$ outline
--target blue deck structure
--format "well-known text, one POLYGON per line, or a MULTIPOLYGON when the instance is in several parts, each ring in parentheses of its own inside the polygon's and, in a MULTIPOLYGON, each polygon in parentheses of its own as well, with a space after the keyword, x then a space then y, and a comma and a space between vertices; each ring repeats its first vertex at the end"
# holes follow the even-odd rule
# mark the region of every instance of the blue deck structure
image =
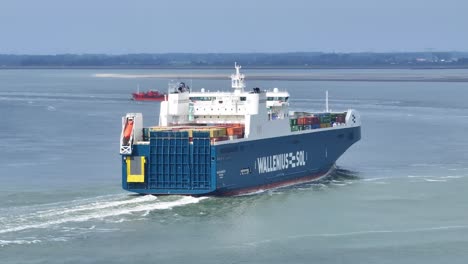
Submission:
POLYGON ((122 185, 124 189, 133 192, 145 194, 221 195, 235 195, 320 179, 332 169, 336 161, 351 145, 360 140, 361 136, 360 127, 308 132, 276 138, 240 141, 236 143, 216 145, 211 145, 208 132, 198 132, 193 135, 193 143, 189 142, 188 132, 151 132, 150 145, 136 145, 133 156, 142 157, 146 160, 144 171, 144 182, 127 182, 127 160, 130 156, 123 156, 122 164, 122 185))

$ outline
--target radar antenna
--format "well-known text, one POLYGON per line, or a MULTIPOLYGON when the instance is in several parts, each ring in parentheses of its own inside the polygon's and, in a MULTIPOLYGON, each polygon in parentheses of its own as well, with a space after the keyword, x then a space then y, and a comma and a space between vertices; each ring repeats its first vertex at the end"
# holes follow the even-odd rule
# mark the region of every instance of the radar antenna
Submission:
POLYGON ((239 93, 244 91, 245 85, 244 78, 245 78, 244 74, 241 74, 240 71, 241 66, 239 65, 235 62, 235 65, 236 73, 231 75, 232 84, 232 88, 235 89, 235 93, 239 93))

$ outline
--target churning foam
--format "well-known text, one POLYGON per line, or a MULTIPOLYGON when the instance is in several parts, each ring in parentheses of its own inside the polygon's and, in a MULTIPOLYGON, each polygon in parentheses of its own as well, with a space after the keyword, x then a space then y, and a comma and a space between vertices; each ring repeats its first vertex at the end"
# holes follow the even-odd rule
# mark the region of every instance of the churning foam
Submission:
POLYGON ((46 228, 50 226, 73 222, 85 222, 92 219, 100 219, 129 214, 137 212, 143 212, 147 215, 149 211, 170 209, 174 207, 197 203, 206 198, 185 197, 181 197, 173 201, 161 201, 156 197, 151 195, 147 195, 129 199, 104 201, 98 202, 94 201, 88 204, 84 204, 69 206, 60 206, 46 210, 33 212, 22 215, 14 215, 2 219, 1 223, 5 228, 0 229, 0 234, 15 232, 31 229, 40 228, 46 228))

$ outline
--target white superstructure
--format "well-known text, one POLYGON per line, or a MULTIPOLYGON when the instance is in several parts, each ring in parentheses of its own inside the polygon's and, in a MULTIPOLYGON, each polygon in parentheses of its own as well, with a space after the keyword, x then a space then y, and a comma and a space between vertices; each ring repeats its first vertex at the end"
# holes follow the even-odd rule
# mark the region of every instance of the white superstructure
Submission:
MULTIPOLYGON (((160 103, 159 129, 172 129, 187 128, 200 129, 219 126, 219 127, 240 126, 242 130, 233 136, 227 133, 230 140, 225 141, 221 138, 214 139, 217 144, 225 144, 232 140, 251 140, 289 135, 293 133, 314 133, 319 131, 361 126, 359 113, 351 109, 345 112, 330 113, 328 109, 328 93, 327 91, 326 111, 321 113, 295 112, 289 111, 289 92, 274 88, 269 92, 256 87, 249 91, 245 91, 245 75, 240 73, 241 66, 235 64, 236 73, 231 75, 231 82, 232 92, 206 92, 203 88, 199 91, 194 92, 184 85, 172 87, 168 93, 166 100, 160 103), (342 118, 329 119, 331 114, 341 115, 342 118), (328 119, 318 120, 328 114, 328 119), (304 123, 300 123, 301 118, 304 123)), ((131 113, 124 117, 122 123, 123 128, 121 138, 121 154, 132 153, 132 143, 149 144, 142 133, 142 115, 138 113, 131 113), (132 128, 127 128, 131 122, 132 128)))
POLYGON ((236 73, 231 76, 231 80, 233 92, 206 92, 202 89, 200 92, 181 92, 176 90, 172 91, 168 94, 168 100, 161 102, 160 120, 159 126, 169 126, 191 124, 235 124, 239 123, 245 125, 245 138, 266 137, 286 134, 290 133, 288 114, 289 98, 289 93, 285 91, 279 91, 278 87, 269 92, 260 90, 259 88, 255 88, 251 91, 245 91, 245 75, 240 73, 241 66, 235 64, 236 73))

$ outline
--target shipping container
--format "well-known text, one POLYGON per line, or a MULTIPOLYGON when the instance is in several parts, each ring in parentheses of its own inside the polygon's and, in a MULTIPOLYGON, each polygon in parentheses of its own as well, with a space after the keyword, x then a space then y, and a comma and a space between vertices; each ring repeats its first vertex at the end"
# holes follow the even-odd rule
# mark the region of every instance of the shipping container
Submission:
POLYGON ((345 123, 345 116, 343 115, 338 116, 336 118, 336 122, 341 123, 345 123))
POLYGON ((226 128, 220 127, 214 127, 216 128, 211 128, 210 131, 210 137, 214 138, 221 137, 227 136, 226 135, 226 128))
POLYGON ((297 120, 297 124, 300 125, 304 125, 306 121, 306 118, 304 117, 299 117, 297 120))
POLYGON ((244 127, 242 126, 238 126, 234 127, 230 127, 226 128, 226 131, 228 136, 232 136, 234 135, 239 136, 243 135, 244 131, 244 127))
POLYGON ((330 123, 331 121, 331 114, 329 113, 323 113, 319 115, 320 123, 330 123))

